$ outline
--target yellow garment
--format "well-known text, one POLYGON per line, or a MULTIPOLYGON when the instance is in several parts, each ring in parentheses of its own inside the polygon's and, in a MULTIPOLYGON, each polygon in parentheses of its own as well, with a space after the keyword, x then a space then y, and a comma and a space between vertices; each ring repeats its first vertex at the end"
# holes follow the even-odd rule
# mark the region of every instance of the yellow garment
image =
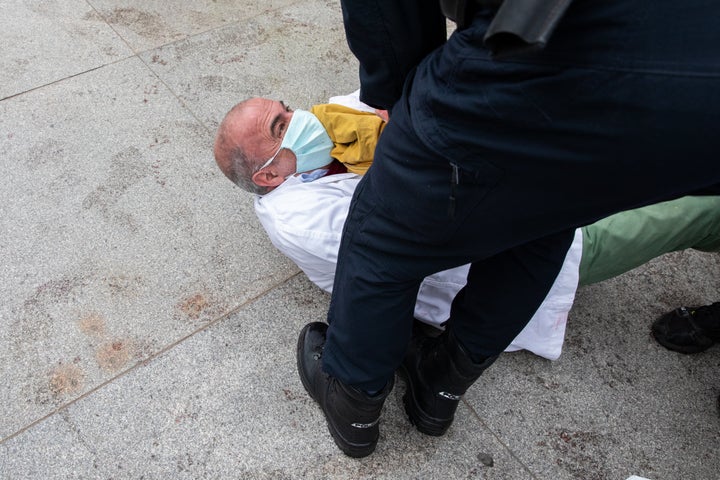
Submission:
POLYGON ((311 111, 322 123, 335 146, 331 152, 331 156, 344 164, 349 172, 363 175, 373 162, 375 148, 380 135, 385 126, 385 122, 376 114, 357 110, 336 104, 322 104, 311 107, 311 111))

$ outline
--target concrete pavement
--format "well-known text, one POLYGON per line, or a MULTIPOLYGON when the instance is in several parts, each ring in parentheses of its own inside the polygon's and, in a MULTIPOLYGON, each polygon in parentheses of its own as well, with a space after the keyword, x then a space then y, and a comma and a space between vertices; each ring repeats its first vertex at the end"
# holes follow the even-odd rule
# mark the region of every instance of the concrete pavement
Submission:
POLYGON ((564 354, 554 363, 524 352, 504 355, 469 392, 448 435, 438 439, 421 435, 407 423, 400 400, 404 387, 400 382, 386 403, 378 452, 362 461, 345 458, 333 444, 319 409, 307 396, 295 371, 296 334, 306 322, 323 319, 329 299, 271 245, 253 213, 251 196, 232 186, 217 169, 211 154, 215 129, 230 106, 251 95, 278 98, 295 107, 306 107, 358 88, 357 65, 345 42, 339 2, 327 0, 213 1, 9 0, 0 4, 0 158, 4 180, 0 188, 0 401, 0 479, 339 478, 624 479, 634 474, 654 480, 720 478, 720 423, 716 403, 720 387, 720 347, 689 357, 659 347, 649 335, 649 323, 658 315, 681 304, 704 304, 720 299, 720 255, 688 251, 668 255, 613 280, 581 289, 570 317, 564 354))

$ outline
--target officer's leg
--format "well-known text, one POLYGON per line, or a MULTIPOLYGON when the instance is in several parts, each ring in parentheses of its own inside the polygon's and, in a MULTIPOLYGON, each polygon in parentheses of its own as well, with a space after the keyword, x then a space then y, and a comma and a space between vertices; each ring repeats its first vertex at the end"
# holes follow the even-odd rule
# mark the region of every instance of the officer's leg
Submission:
POLYGON ((439 203, 447 201, 447 191, 435 196, 432 189, 416 201, 421 204, 417 215, 400 205, 409 192, 404 188, 408 181, 417 180, 424 185, 433 183, 448 187, 450 168, 445 160, 412 163, 411 179, 394 167, 396 159, 422 158, 425 153, 415 138, 403 142, 408 129, 399 128, 407 124, 395 117, 383 133, 381 144, 391 139, 396 153, 390 159, 386 148, 377 148, 382 154, 357 187, 345 225, 328 319, 329 325, 318 322, 308 325, 301 333, 298 345, 298 369, 305 388, 321 406, 336 444, 349 456, 366 456, 374 450, 379 433, 378 422, 383 402, 391 389, 395 370, 402 360, 411 331, 414 305, 420 281, 429 273, 445 269, 444 264, 433 263, 432 248, 419 241, 422 235, 412 230, 430 219, 437 227, 429 232, 444 231, 443 223, 447 218, 447 206, 441 209, 437 217, 439 203), (389 180, 393 187, 378 189, 374 179, 379 176, 389 180), (410 155, 407 150, 421 150, 410 155))
POLYGON ((548 292, 562 265, 574 235, 571 230, 525 244, 473 264, 468 275, 468 283, 455 298, 445 332, 438 338, 418 339, 412 342, 401 367, 409 387, 403 399, 410 420, 422 432, 433 435, 442 435, 451 424, 460 398, 524 327, 548 292))

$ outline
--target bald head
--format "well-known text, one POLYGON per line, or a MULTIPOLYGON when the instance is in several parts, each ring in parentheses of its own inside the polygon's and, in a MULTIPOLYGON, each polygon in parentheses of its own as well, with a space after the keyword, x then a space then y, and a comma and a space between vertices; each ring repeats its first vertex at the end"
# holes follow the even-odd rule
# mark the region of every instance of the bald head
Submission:
POLYGON ((274 155, 279 149, 286 128, 292 116, 292 112, 283 103, 263 98, 251 98, 237 104, 227 113, 218 130, 214 147, 214 153, 217 165, 228 178, 243 189, 254 193, 263 194, 283 181, 286 176, 292 174, 294 166, 289 166, 286 158, 278 159, 277 165, 273 165, 263 168, 263 163, 274 155), (258 175, 261 170, 268 175, 258 175))

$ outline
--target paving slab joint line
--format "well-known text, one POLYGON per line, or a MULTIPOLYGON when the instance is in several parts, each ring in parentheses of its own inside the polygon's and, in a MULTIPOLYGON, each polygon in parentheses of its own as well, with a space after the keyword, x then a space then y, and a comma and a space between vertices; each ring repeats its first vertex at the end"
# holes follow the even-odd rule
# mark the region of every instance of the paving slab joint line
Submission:
POLYGON ((302 273, 298 271, 279 282, 265 289, 261 292, 234 308, 207 323, 183 337, 170 344, 146 358, 139 361, 127 369, 103 382, 77 397, 58 407, 49 413, 21 428, 17 431, 4 438, 0 439, 0 445, 18 436, 47 419, 65 410, 71 406, 118 379, 137 369, 148 365, 154 360, 178 345, 199 333, 206 330, 225 319, 233 315, 242 309, 252 304, 274 289, 288 282, 302 273))
POLYGON ((163 79, 151 66, 149 63, 144 60, 138 54, 137 57, 155 78, 163 85, 189 114, 204 128, 206 132, 214 138, 215 133, 200 119, 190 107, 163 79))
POLYGON ((134 55, 129 55, 123 58, 112 61, 99 66, 88 69, 81 72, 75 73, 62 78, 51 81, 42 85, 39 85, 20 92, 14 93, 6 97, 0 98, 0 102, 7 100, 53 85, 78 76, 83 75, 120 62, 125 61, 130 58, 134 57, 134 55))
POLYGON ((529 468, 515 453, 492 429, 491 430, 474 408, 463 397, 462 401, 465 405, 472 413, 476 418, 483 428, 487 431, 503 446, 510 456, 518 462, 528 474, 532 478, 536 480, 540 480, 538 478, 529 468))
MULTIPOLYGON (((196 120, 201 125, 202 125, 209 134, 214 135, 214 133, 195 113, 190 107, 163 79, 158 72, 154 70, 151 64, 142 59, 141 54, 181 42, 207 33, 237 25, 252 19, 264 16, 271 12, 277 11, 306 2, 306 0, 300 0, 300 1, 261 12, 256 15, 232 22, 215 26, 203 31, 188 35, 182 38, 162 45, 158 47, 153 47, 139 52, 135 51, 121 35, 109 24, 110 28, 119 36, 134 53, 135 55, 146 67, 168 90, 176 99, 196 120)), ((96 11, 106 23, 105 18, 97 10, 96 11)))
POLYGON ((208 126, 204 124, 180 98, 162 79, 152 68, 147 62, 143 61, 140 55, 144 53, 176 43, 217 30, 241 23, 251 19, 255 18, 299 4, 304 3, 304 0, 261 12, 254 16, 245 18, 232 23, 222 24, 194 34, 185 36, 183 38, 141 51, 136 51, 127 41, 88 0, 85 1, 90 7, 103 21, 125 44, 132 53, 131 55, 77 73, 19 92, 10 95, 6 97, 0 98, 0 102, 64 81, 71 78, 81 75, 127 60, 128 58, 137 57, 163 84, 199 122, 208 132, 213 133, 208 126))
POLYGON ((282 10, 303 3, 307 3, 307 0, 302 0, 262 11, 252 16, 242 18, 232 22, 220 24, 182 37, 164 44, 152 47, 142 50, 135 50, 115 28, 109 23, 104 15, 93 6, 90 0, 85 1, 95 12, 113 31, 126 45, 133 53, 136 57, 144 53, 168 46, 211 32, 232 26, 238 25, 249 20, 264 16, 270 13, 282 10))
POLYGON ((99 11, 95 7, 90 0, 85 0, 88 5, 108 27, 112 30, 115 35, 123 41, 130 51, 137 57, 138 53, 122 35, 109 23, 104 15, 99 11))

